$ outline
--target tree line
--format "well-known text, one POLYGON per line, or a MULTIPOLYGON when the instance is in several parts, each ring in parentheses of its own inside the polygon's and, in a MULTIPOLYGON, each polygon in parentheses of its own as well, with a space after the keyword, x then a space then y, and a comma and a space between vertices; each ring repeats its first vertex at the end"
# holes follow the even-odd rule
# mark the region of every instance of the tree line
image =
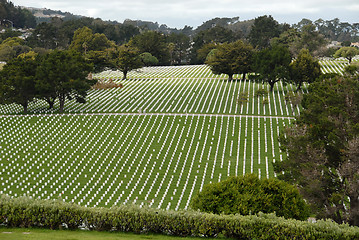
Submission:
MULTIPOLYGON (((0 61, 7 61, 24 52, 32 50, 37 51, 44 51, 52 49, 64 50, 69 48, 76 30, 85 27, 91 29, 94 34, 104 34, 108 40, 112 41, 117 45, 127 44, 133 38, 145 35, 140 42, 136 41, 139 51, 145 45, 152 45, 151 49, 147 48, 144 52, 149 52, 159 60, 157 65, 203 64, 207 56, 203 50, 209 44, 231 42, 239 40, 250 42, 255 47, 269 47, 269 41, 289 42, 295 38, 296 42, 291 44, 290 49, 298 54, 306 43, 311 43, 304 47, 308 49, 316 56, 332 56, 336 49, 328 49, 324 47, 329 41, 341 39, 346 42, 358 40, 359 24, 342 23, 337 19, 326 21, 320 19, 313 22, 305 18, 297 24, 292 25, 279 23, 270 16, 265 15, 248 21, 239 21, 239 17, 229 18, 215 18, 205 22, 195 29, 186 25, 183 29, 172 29, 162 24, 140 21, 125 20, 123 24, 115 21, 105 21, 88 17, 66 20, 59 18, 52 18, 50 22, 44 22, 37 24, 31 35, 24 40, 15 50, 7 47, 0 50, 0 61), (162 49, 157 48, 153 49, 154 41, 160 39, 162 49), (148 32, 156 32, 159 36, 151 38, 146 38, 148 32), (259 26, 266 30, 267 36, 258 36, 260 30, 259 26), (163 55, 158 55, 158 51, 162 51, 163 55), (319 43, 321 47, 317 47, 319 43)), ((8 31, 0 35, 0 43, 4 41, 9 37, 15 37, 19 33, 8 31)))
MULTIPOLYGON (((207 63, 215 74, 228 74, 230 81, 234 74, 242 74, 244 80, 249 72, 253 80, 268 83, 272 92, 277 81, 297 83, 297 91, 305 81, 309 83, 320 76, 320 68, 318 62, 311 55, 317 55, 326 43, 324 37, 315 30, 312 25, 303 26, 300 32, 286 25, 280 24, 269 15, 256 18, 246 39, 237 36, 230 30, 220 26, 216 26, 199 32, 192 43, 187 35, 174 33, 167 35, 154 31, 147 31, 133 36, 123 45, 110 40, 104 33, 95 32, 86 26, 76 29, 72 35, 72 40, 66 49, 59 47, 54 50, 41 47, 30 47, 26 44, 31 40, 24 40, 17 37, 9 37, 0 44, 0 59, 8 61, 2 72, 2 93, 8 91, 13 87, 6 87, 12 82, 12 78, 21 76, 26 77, 32 76, 39 81, 39 73, 32 72, 26 73, 27 69, 31 70, 35 67, 20 69, 20 65, 28 61, 32 64, 41 66, 46 63, 45 57, 65 53, 75 53, 80 56, 75 58, 78 62, 73 64, 74 66, 84 64, 92 65, 87 72, 99 72, 105 69, 116 69, 122 71, 125 80, 129 71, 143 66, 162 65, 176 65, 191 62, 190 55, 194 53, 195 63, 207 63), (12 67, 19 68, 16 72, 12 67)), ((47 89, 51 96, 44 96, 46 91, 42 89, 40 93, 35 91, 23 100, 15 100, 4 93, 0 103, 15 102, 23 106, 26 113, 28 102, 35 97, 45 99, 51 109, 55 98, 60 100, 60 112, 63 111, 64 100, 74 95, 78 101, 84 101, 85 93, 77 94, 75 88, 75 93, 60 96, 51 89, 47 89)), ((335 56, 347 57, 349 61, 359 51, 354 48, 346 47, 337 51, 335 56)), ((65 63, 58 62, 60 66, 64 68, 52 71, 67 72, 65 63)), ((50 37, 44 39, 43 43, 55 40, 50 37)), ((28 95, 22 93, 18 95, 22 98, 28 95)), ((84 92, 91 87, 85 84, 87 89, 79 91, 84 92)), ((79 76, 83 81, 86 73, 79 76)), ((37 37, 42 38, 40 31, 37 37)), ((55 79, 50 79, 46 81, 55 81, 55 79)), ((46 23, 42 25, 53 26, 46 23)))
POLYGON ((0 26, 4 27, 25 28, 35 28, 36 26, 36 19, 32 13, 28 10, 14 5, 11 1, 4 0, 0 0, 0 26))

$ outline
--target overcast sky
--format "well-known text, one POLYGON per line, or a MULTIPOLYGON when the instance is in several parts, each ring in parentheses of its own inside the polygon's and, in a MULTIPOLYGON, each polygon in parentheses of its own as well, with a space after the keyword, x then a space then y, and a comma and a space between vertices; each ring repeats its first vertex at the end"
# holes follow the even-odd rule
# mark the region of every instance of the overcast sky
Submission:
POLYGON ((195 28, 206 21, 216 17, 238 17, 242 20, 247 20, 264 15, 272 15, 278 22, 282 23, 286 22, 291 24, 299 22, 303 18, 314 20, 321 18, 327 21, 338 17, 342 22, 359 23, 359 0, 245 0, 142 0, 52 0, 10 0, 17 6, 21 6, 45 8, 70 12, 75 14, 97 18, 98 17, 104 20, 115 20, 121 23, 126 19, 150 21, 168 25, 170 27, 182 28, 186 25, 191 26, 195 28))

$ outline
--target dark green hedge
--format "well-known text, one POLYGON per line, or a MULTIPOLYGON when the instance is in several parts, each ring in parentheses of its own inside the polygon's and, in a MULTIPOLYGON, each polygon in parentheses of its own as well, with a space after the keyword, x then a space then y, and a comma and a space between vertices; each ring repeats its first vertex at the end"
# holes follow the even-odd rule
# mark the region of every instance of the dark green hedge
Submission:
POLYGON ((140 233, 159 233, 180 236, 191 236, 214 237, 220 234, 228 237, 240 239, 341 239, 359 239, 359 228, 346 225, 339 225, 329 220, 312 223, 295 220, 287 220, 281 217, 277 217, 273 214, 262 214, 246 216, 236 215, 219 215, 189 211, 170 211, 148 208, 140 208, 136 206, 121 206, 113 208, 88 208, 77 205, 56 200, 35 200, 27 197, 11 198, 5 195, 0 195, 0 224, 10 227, 38 227, 56 229, 63 227, 70 229, 85 228, 90 230, 107 231, 116 231, 140 233))

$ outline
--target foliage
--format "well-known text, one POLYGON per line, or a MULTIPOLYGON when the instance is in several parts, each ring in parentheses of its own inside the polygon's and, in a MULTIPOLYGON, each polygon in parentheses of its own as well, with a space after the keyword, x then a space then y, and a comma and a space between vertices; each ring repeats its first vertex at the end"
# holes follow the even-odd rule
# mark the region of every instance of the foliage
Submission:
POLYGON ((237 103, 241 105, 248 102, 249 94, 248 92, 241 92, 238 97, 237 102, 237 103))
POLYGON ((29 47, 25 46, 24 45, 24 41, 21 39, 17 37, 12 37, 5 39, 0 45, 0 61, 9 61, 14 58, 23 53, 25 53, 29 51, 29 47))
POLYGON ((256 18, 249 34, 248 38, 250 43, 256 48, 260 49, 264 49, 270 46, 270 41, 272 38, 277 37, 280 35, 280 26, 278 22, 271 16, 264 15, 256 18))
POLYGON ((301 102, 303 98, 303 97, 302 93, 298 91, 294 92, 291 91, 289 92, 285 95, 285 101, 291 103, 293 105, 292 110, 292 114, 294 114, 294 110, 301 102))
POLYGON ((290 70, 289 66, 291 62, 291 55, 289 51, 286 47, 280 45, 276 45, 269 48, 263 50, 257 53, 255 58, 254 69, 257 75, 255 77, 256 80, 262 82, 267 82, 270 86, 270 90, 272 93, 275 82, 283 81, 285 82, 289 80, 290 74, 290 70))
POLYGON ((345 74, 354 75, 359 75, 359 63, 357 62, 353 63, 353 62, 349 65, 348 65, 344 68, 344 72, 345 74))
POLYGON ((321 71, 320 66, 318 61, 314 60, 307 49, 302 49, 296 59, 290 63, 290 67, 291 79, 297 86, 297 90, 296 91, 300 90, 302 85, 305 81, 307 83, 311 83, 313 82, 318 78, 320 77, 321 73, 321 71))
POLYGON ((167 43, 166 44, 166 39, 164 35, 160 33, 152 31, 148 31, 136 36, 132 38, 128 45, 130 45, 138 49, 139 53, 149 52, 159 60, 159 64, 162 65, 168 65, 170 62, 170 54, 167 43))
POLYGON ((283 172, 279 177, 291 183, 297 184, 301 192, 311 205, 318 217, 329 217, 339 223, 346 222, 355 225, 359 225, 358 175, 357 170, 359 166, 358 152, 359 146, 359 108, 359 83, 356 76, 329 76, 321 81, 317 81, 309 85, 308 94, 305 94, 302 102, 303 110, 296 120, 295 124, 285 130, 284 135, 281 140, 281 144, 289 156, 284 162, 275 162, 275 171, 279 174, 283 172))
POLYGON ((296 57, 301 50, 302 49, 308 49, 310 53, 311 54, 315 56, 319 55, 322 50, 325 46, 327 42, 322 34, 321 34, 317 31, 316 30, 314 25, 309 24, 304 26, 303 26, 300 32, 300 37, 295 39, 295 41, 290 45, 291 50, 296 57))
POLYGON ((314 25, 308 23, 308 25, 301 26, 300 30, 291 28, 286 31, 282 32, 279 37, 273 38, 270 43, 273 45, 281 44, 287 46, 290 50, 293 56, 298 56, 298 55, 302 49, 308 49, 309 53, 316 56, 320 55, 324 55, 327 50, 325 46, 327 42, 322 34, 321 34, 316 30, 314 25))
POLYGON ((223 73, 228 75, 228 80, 231 81, 234 74, 243 74, 243 81, 245 78, 246 74, 252 70, 253 56, 254 54, 252 46, 243 42, 241 40, 231 43, 224 43, 218 46, 217 47, 215 52, 211 52, 214 54, 208 56, 206 62, 210 67, 214 74, 221 74, 223 73))
POLYGON ((155 57, 150 53, 148 52, 144 52, 146 53, 141 53, 140 56, 142 62, 144 66, 153 66, 158 64, 159 62, 157 58, 155 57))
POLYGON ((9 28, 11 27, 20 28, 32 28, 36 26, 36 20, 29 10, 22 8, 19 6, 14 6, 14 4, 10 1, 5 0, 1 0, 0 3, 0 7, 1 25, 2 25, 9 28))
POLYGON ((204 62, 206 61, 209 54, 212 50, 217 48, 218 44, 214 43, 206 43, 208 44, 204 44, 201 48, 197 50, 197 59, 202 62, 204 62))
POLYGON ((168 46, 170 53, 170 59, 171 65, 179 65, 184 63, 188 63, 188 50, 190 47, 190 38, 186 35, 182 33, 177 34, 175 33, 171 33, 171 34, 167 36, 168 46))
POLYGON ((73 50, 78 51, 85 54, 90 51, 103 51, 107 49, 108 48, 112 48, 115 44, 107 39, 107 37, 103 34, 101 34, 97 33, 93 34, 92 30, 87 27, 83 27, 75 31, 72 42, 71 43, 69 47, 70 50, 73 50))
POLYGON ((268 95, 268 91, 266 89, 262 88, 258 89, 255 91, 255 96, 258 97, 267 96, 268 95))
POLYGON ((119 55, 117 65, 118 69, 123 72, 123 79, 127 79, 127 73, 132 70, 142 67, 142 62, 140 56, 139 50, 135 47, 132 46, 128 44, 126 44, 119 47, 119 55))
POLYGON ((3 68, 0 73, 0 103, 14 103, 21 104, 24 109, 24 113, 27 113, 27 109, 28 105, 34 98, 36 93, 35 88, 35 79, 36 69, 38 64, 36 60, 31 57, 20 57, 12 60, 6 64, 3 68))
POLYGON ((238 213, 242 215, 247 215, 256 214, 260 212, 267 213, 271 213, 275 212, 278 216, 282 216, 286 218, 293 218, 301 220, 305 220, 309 215, 308 207, 300 195, 298 190, 294 187, 283 181, 276 179, 259 179, 256 175, 250 174, 242 177, 230 177, 222 182, 209 184, 204 186, 201 192, 192 198, 191 207, 196 210, 211 213, 218 214, 222 213, 227 214, 234 214, 238 213))
MULTIPOLYGON (((220 44, 233 42, 239 40, 239 36, 236 33, 229 29, 220 26, 216 26, 199 32, 193 37, 193 43, 192 50, 190 58, 191 58, 191 63, 194 64, 203 64, 206 57, 202 54, 203 55, 198 55, 198 54, 200 50, 201 49, 207 45, 206 47, 211 46, 208 44, 214 44, 218 45, 220 44)), ((210 50, 206 52, 208 53, 210 50)))
POLYGON ((289 220, 270 214, 261 214, 248 216, 234 215, 219 215, 189 211, 166 211, 157 209, 123 206, 112 208, 88 208, 69 203, 50 200, 36 200, 26 197, 12 199, 5 195, 0 195, 0 224, 4 224, 9 227, 36 227, 56 229, 63 227, 70 229, 78 229, 80 226, 89 230, 142 233, 155 233, 185 237, 195 236, 208 237, 214 237, 221 234, 227 237, 239 239, 325 239, 344 240, 355 239, 359 237, 359 232, 358 228, 345 225, 338 225, 329 220, 310 223, 305 221, 289 220))
POLYGON ((342 57, 346 58, 349 62, 349 65, 352 61, 352 58, 357 55, 359 55, 359 49, 358 49, 354 47, 343 47, 341 48, 335 52, 334 57, 337 58, 342 57))
POLYGON ((56 98, 59 100, 60 107, 58 111, 63 112, 66 99, 70 99, 74 98, 79 102, 84 103, 87 93, 90 88, 96 81, 87 79, 88 74, 93 70, 92 65, 86 62, 82 56, 76 52, 70 51, 61 51, 55 50, 42 57, 40 64, 36 72, 36 87, 39 97, 45 99, 49 104, 51 109, 56 98))
POLYGON ((74 29, 70 38, 67 36, 65 31, 61 28, 62 24, 62 20, 58 19, 53 19, 52 23, 42 23, 38 25, 33 32, 33 34, 26 39, 27 45, 33 48, 38 47, 48 49, 56 49, 58 48, 63 49, 67 48, 70 40, 71 40, 75 30, 74 29))
POLYGON ((347 22, 342 22, 337 18, 329 20, 324 20, 320 18, 314 21, 314 22, 308 19, 303 19, 298 23, 293 25, 297 30, 301 31, 302 28, 307 25, 314 25, 319 33, 324 36, 324 38, 328 39, 332 41, 347 42, 353 42, 357 41, 357 37, 355 33, 359 30, 359 25, 356 23, 351 24, 347 22))

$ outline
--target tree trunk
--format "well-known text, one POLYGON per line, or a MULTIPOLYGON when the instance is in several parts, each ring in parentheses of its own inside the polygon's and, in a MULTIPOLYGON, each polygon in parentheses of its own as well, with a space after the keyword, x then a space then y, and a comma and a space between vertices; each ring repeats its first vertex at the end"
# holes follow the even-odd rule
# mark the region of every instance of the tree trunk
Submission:
POLYGON ((26 100, 26 102, 22 104, 24 110, 24 114, 27 114, 28 112, 28 103, 26 100))
POLYGON ((59 108, 59 112, 62 113, 63 113, 64 109, 65 99, 66 98, 64 94, 63 96, 59 96, 59 106, 60 104, 59 108))
POLYGON ((358 196, 349 196, 350 198, 350 204, 349 213, 350 211, 349 218, 349 224, 355 226, 359 226, 359 203, 358 196))
POLYGON ((124 70, 123 73, 123 79, 121 80, 126 80, 127 79, 127 75, 128 71, 126 70, 124 70))
POLYGON ((270 92, 273 92, 275 81, 269 81, 270 87, 270 92))
POLYGON ((246 76, 246 73, 243 73, 242 81, 244 81, 246 76))
POLYGON ((303 81, 300 81, 296 90, 297 93, 301 88, 302 82, 303 81))
POLYGON ((48 98, 47 96, 46 101, 49 105, 49 109, 53 109, 55 99, 52 100, 49 96, 48 98))
POLYGON ((228 81, 232 81, 233 79, 233 74, 228 74, 228 81))

